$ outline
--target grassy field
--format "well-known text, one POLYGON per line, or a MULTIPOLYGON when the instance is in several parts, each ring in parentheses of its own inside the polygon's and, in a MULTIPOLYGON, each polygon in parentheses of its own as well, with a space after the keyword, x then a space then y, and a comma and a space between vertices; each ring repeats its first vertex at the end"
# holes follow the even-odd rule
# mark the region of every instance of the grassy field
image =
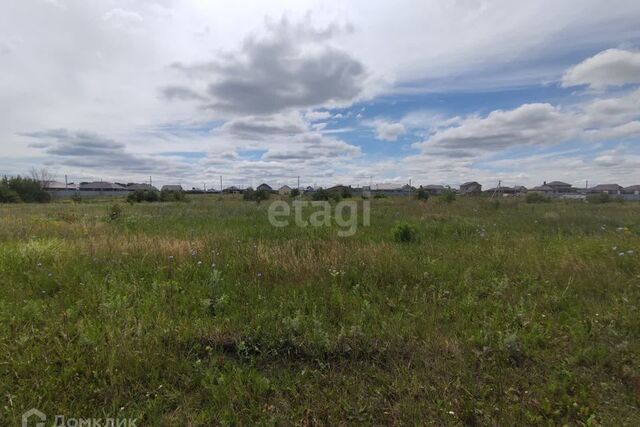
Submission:
POLYGON ((438 200, 384 199, 371 201, 371 225, 346 238, 337 237, 338 227, 272 227, 267 220, 268 202, 257 203, 207 196, 191 198, 190 203, 124 204, 120 218, 109 220, 111 201, 0 206, 0 425, 18 425, 23 411, 36 406, 53 420, 54 413, 79 418, 138 418, 138 425, 317 425, 419 424, 450 425, 640 425, 640 203, 591 205, 580 202, 529 204, 514 200, 459 199, 450 204, 438 200), (416 241, 396 242, 390 232, 398 221, 415 226, 416 241))

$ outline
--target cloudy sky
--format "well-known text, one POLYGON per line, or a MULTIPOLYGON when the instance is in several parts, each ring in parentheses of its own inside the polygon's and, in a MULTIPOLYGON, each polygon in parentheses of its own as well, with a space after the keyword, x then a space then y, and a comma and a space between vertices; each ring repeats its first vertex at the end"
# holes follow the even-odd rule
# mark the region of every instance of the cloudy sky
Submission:
POLYGON ((525 3, 506 0, 285 1, 125 0, 0 0, 0 174, 26 173, 32 167, 45 167, 59 179, 86 180, 146 181, 151 174, 155 183, 180 183, 186 186, 218 186, 221 175, 225 185, 295 184, 298 175, 303 185, 358 184, 389 182, 456 185, 473 179, 491 187, 501 179, 505 185, 538 185, 544 180, 563 180, 579 186, 589 183, 640 184, 640 2, 636 0, 539 0, 525 3))

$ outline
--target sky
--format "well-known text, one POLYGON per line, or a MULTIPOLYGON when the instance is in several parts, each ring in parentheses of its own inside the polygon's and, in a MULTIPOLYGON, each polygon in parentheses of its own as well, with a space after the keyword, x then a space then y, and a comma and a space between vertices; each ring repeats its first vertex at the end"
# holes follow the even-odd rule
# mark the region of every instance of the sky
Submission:
POLYGON ((640 4, 637 0, 579 0, 516 2, 509 0, 354 0, 347 2, 308 0, 235 1, 175 0, 0 0, 0 175, 28 174, 32 168, 46 168, 57 180, 81 181, 152 182, 202 188, 226 186, 289 185, 314 185, 396 183, 457 185, 474 180, 489 188, 498 184, 533 186, 558 179, 580 187, 605 183, 640 184, 640 4))

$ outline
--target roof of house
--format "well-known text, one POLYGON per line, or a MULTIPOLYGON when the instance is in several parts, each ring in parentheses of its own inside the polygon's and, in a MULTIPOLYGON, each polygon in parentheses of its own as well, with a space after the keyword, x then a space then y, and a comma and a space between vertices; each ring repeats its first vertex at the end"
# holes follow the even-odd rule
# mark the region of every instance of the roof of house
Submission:
POLYGON ((279 190, 291 190, 292 188, 287 185, 283 185, 279 190))
POLYGON ((531 189, 531 191, 554 191, 554 190, 551 186, 547 185, 541 185, 543 186, 538 186, 531 189))
POLYGON ((162 188, 163 191, 183 191, 183 189, 181 185, 163 185, 162 188))
POLYGON ((442 185, 427 185, 422 187, 425 189, 443 190, 446 188, 442 185))
POLYGON ((272 187, 265 183, 260 184, 257 188, 258 189, 267 189, 271 190, 272 188, 272 187))
POLYGON ((56 190, 72 189, 76 189, 78 187, 74 184, 66 184, 62 182, 56 181, 41 181, 40 183, 43 189, 56 190))
POLYGON ((474 185, 478 185, 478 186, 482 185, 475 181, 471 181, 473 182, 468 182, 461 184, 460 188, 461 187, 464 187, 474 185))
POLYGON ((625 187, 624 190, 627 191, 640 191, 640 185, 630 185, 632 186, 625 187))
POLYGON ((373 189, 372 187, 373 190, 390 191, 394 190, 398 191, 402 190, 402 186, 401 184, 389 183, 381 183, 377 184, 374 184, 373 189))
POLYGON ((552 186, 550 187, 557 186, 570 186, 572 185, 564 182, 558 181, 554 181, 546 183, 547 186, 552 186))
POLYGON ((80 183, 80 190, 126 190, 126 188, 118 184, 112 183, 111 182, 97 181, 98 182, 80 183))
POLYGON ((147 183, 143 183, 139 184, 134 183, 132 184, 127 185, 126 189, 137 190, 148 190, 157 191, 157 188, 147 183))
POLYGON ((589 189, 592 191, 617 191, 623 189, 621 188, 624 188, 617 184, 600 184, 589 189))

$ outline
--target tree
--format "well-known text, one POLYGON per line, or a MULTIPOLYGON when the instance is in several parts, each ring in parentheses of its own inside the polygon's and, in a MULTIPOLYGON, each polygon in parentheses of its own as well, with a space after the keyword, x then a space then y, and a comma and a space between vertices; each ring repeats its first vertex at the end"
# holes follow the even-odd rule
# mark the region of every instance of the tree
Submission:
POLYGON ((51 198, 50 194, 43 190, 39 180, 18 176, 11 178, 3 177, 1 186, 4 188, 3 192, 4 196, 2 197, 15 202, 14 192, 18 196, 21 201, 28 203, 34 202, 43 203, 49 202, 51 198))
POLYGON ((30 171, 30 175, 33 180, 38 182, 41 184, 42 188, 46 189, 55 178, 53 174, 49 172, 49 170, 45 168, 39 168, 32 167, 30 171))
POLYGON ((427 201, 429 198, 429 193, 421 186, 420 186, 416 193, 416 199, 424 201, 427 201))

